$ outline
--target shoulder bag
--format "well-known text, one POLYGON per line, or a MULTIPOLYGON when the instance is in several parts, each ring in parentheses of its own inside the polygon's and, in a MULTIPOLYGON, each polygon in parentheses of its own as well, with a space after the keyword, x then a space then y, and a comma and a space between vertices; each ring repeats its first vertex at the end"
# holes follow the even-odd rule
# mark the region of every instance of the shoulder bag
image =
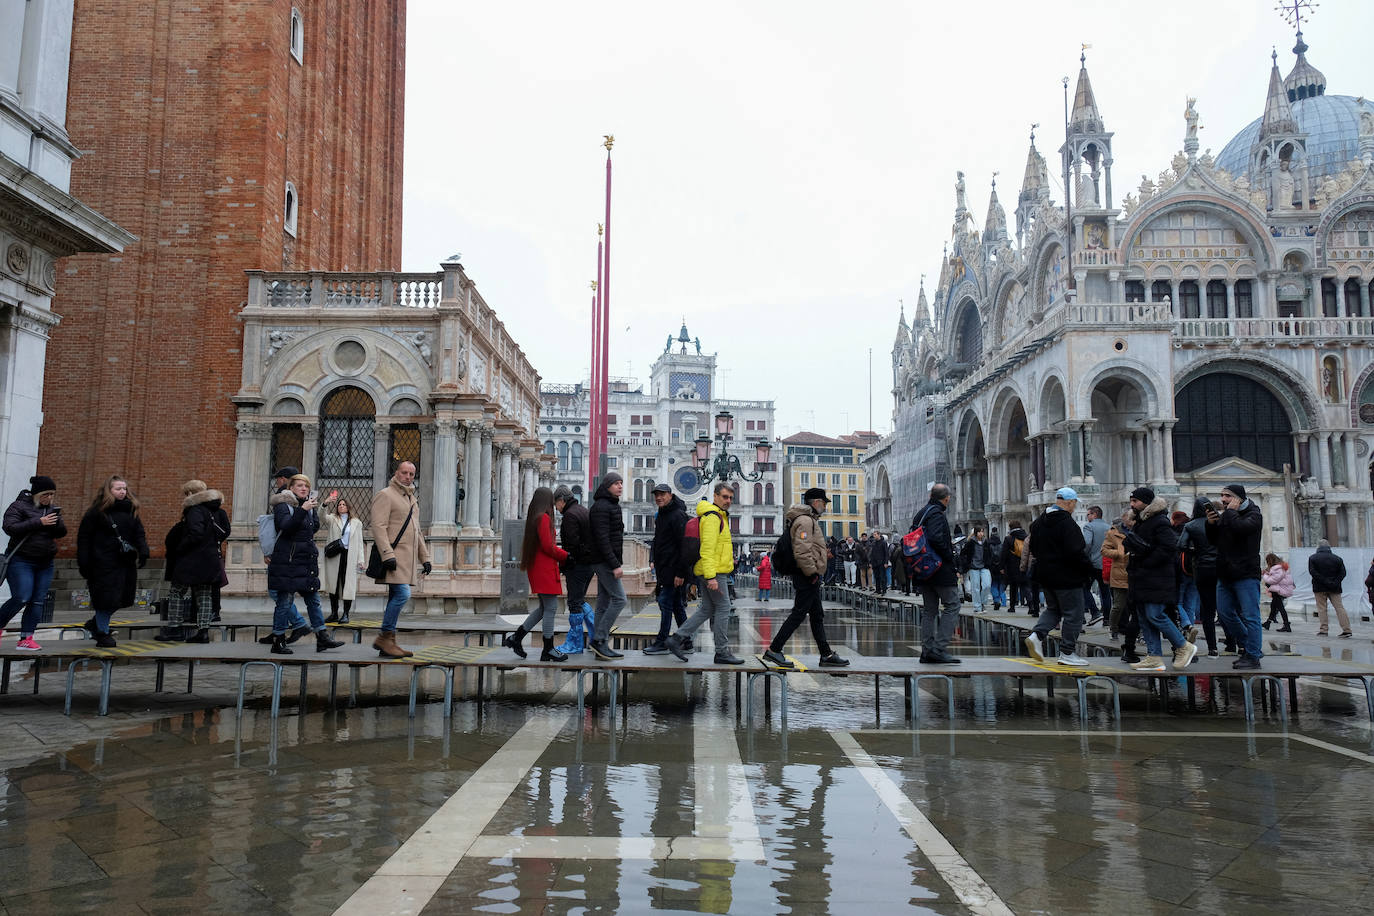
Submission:
MULTIPOLYGON (((384 582, 387 572, 378 548, 375 542, 371 546, 368 562, 365 571, 365 575, 379 582, 384 582)), ((393 551, 407 529, 416 505, 413 502, 400 530, 390 545, 393 551)))

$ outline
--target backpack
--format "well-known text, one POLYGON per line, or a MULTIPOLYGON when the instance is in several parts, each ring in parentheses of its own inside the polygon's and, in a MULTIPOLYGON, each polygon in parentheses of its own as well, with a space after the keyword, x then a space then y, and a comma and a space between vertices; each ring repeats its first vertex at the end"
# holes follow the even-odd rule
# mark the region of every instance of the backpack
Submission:
POLYGON ((788 576, 797 575, 800 571, 795 558, 790 530, 790 526, 784 524, 784 530, 775 543, 773 552, 772 565, 774 572, 788 576))
MULTIPOLYGON (((931 548, 925 533, 923 524, 918 524, 902 538, 902 552, 909 580, 918 581, 925 581, 935 574, 943 565, 943 561, 931 548)), ((926 515, 924 511, 920 519, 924 521, 926 515)))
POLYGON ((1185 528, 1179 538, 1177 546, 1181 570, 1184 576, 1192 577, 1196 575, 1198 550, 1185 528))
MULTIPOLYGON (((694 574, 693 570, 701 555, 700 524, 701 516, 689 518, 685 525, 682 544, 679 554, 679 568, 684 579, 690 579, 694 574)), ((716 514, 720 526, 720 530, 724 530, 724 521, 720 515, 716 514)))
POLYGON ((264 557, 270 558, 274 550, 278 533, 275 525, 274 514, 259 515, 256 519, 259 545, 264 557))
POLYGON ((1011 554, 1019 560, 1022 557, 1023 553, 1024 538, 1013 538, 1013 544, 1011 548, 1011 554))

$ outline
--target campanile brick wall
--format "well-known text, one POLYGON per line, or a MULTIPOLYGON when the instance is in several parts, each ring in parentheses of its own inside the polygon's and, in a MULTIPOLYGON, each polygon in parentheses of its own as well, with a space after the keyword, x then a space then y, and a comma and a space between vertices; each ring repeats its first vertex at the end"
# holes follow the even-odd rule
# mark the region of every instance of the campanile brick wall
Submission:
POLYGON ((167 0, 76 0, 67 122, 71 139, 86 154, 73 165, 72 193, 139 236, 121 255, 79 255, 60 262, 53 310, 63 318, 50 345, 38 466, 57 480, 73 515, 112 472, 128 478, 144 505, 144 522, 156 550, 179 511, 179 484, 197 476, 232 498, 236 392, 241 374, 241 329, 237 316, 246 296, 245 270, 399 270, 400 255, 405 33, 405 0, 204 0, 196 7, 167 0), (283 229, 284 192, 289 180, 299 192, 297 235, 283 229), (303 14, 303 62, 289 53, 292 5, 303 14))

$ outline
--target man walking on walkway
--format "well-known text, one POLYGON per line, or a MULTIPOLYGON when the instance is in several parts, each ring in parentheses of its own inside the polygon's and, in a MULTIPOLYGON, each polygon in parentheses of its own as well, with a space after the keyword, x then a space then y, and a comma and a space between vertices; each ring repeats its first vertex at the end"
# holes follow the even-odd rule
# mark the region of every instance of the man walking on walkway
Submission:
POLYGON ((667 649, 683 662, 687 660, 685 649, 686 641, 692 638, 701 625, 710 619, 714 638, 716 664, 739 665, 745 662, 730 651, 728 628, 731 609, 727 578, 733 570, 733 551, 728 511, 733 501, 733 488, 724 481, 715 484, 712 503, 701 499, 697 507, 699 522, 700 557, 694 567, 700 600, 698 608, 678 630, 666 640, 667 649))
POLYGON ((875 532, 869 541, 869 554, 873 577, 873 586, 876 593, 883 596, 889 587, 888 576, 888 544, 881 532, 875 532))
POLYGON ((1350 620, 1343 605, 1342 585, 1347 573, 1343 558, 1333 553, 1329 540, 1322 539, 1313 555, 1309 558, 1308 567, 1315 598, 1319 622, 1318 636, 1328 636, 1328 602, 1334 606, 1341 629, 1340 638, 1350 638, 1352 634, 1350 620))
POLYGON ((1066 486, 1056 491, 1056 503, 1031 524, 1027 545, 1034 561, 1033 572, 1035 579, 1043 588, 1044 608, 1025 643, 1031 656, 1038 662, 1045 662, 1044 642, 1052 628, 1061 627, 1060 649, 1057 661, 1060 665, 1082 667, 1089 663, 1076 653, 1076 643, 1084 624, 1084 586, 1091 577, 1091 568, 1086 555, 1083 534, 1073 517, 1078 501, 1076 490, 1066 486))
POLYGON ((624 523, 619 503, 625 485, 622 476, 613 471, 607 473, 595 492, 593 504, 589 512, 592 568, 598 585, 594 633, 591 648, 599 660, 622 658, 623 654, 611 648, 608 641, 611 629, 627 601, 622 579, 622 560, 624 523))
POLYGON ((834 652, 828 642, 824 625, 820 580, 826 564, 828 549, 818 520, 830 502, 823 488, 810 488, 803 494, 803 505, 791 507, 784 518, 790 534, 797 571, 792 577, 795 597, 791 612, 774 636, 763 657, 779 667, 791 668, 792 664, 782 653, 783 648, 804 617, 809 617, 812 634, 820 653, 820 666, 845 667, 850 662, 834 652))
POLYGON ((870 586, 870 544, 867 532, 864 532, 857 543, 855 555, 857 574, 858 587, 867 590, 870 586))
POLYGON ((400 614, 410 598, 412 587, 420 584, 420 577, 431 573, 431 557, 420 527, 418 497, 414 483, 417 467, 409 461, 402 461, 386 487, 374 494, 371 505, 371 534, 382 561, 387 597, 380 634, 372 644, 382 655, 392 658, 410 657, 414 654, 402 648, 396 643, 396 631, 400 614))
POLYGON ((1217 549, 1217 613, 1226 631, 1237 636, 1244 654, 1231 666, 1238 670, 1261 668, 1263 632, 1259 609, 1260 549, 1263 526, 1262 510, 1246 497, 1245 487, 1239 483, 1224 487, 1220 496, 1221 508, 1209 502, 1206 508, 1206 539, 1217 549))
POLYGON ((993 554, 982 525, 974 525, 972 536, 966 540, 960 553, 960 564, 963 570, 975 613, 982 613, 991 595, 991 566, 993 562, 993 554))
POLYGON ((928 503, 913 518, 911 530, 922 527, 930 550, 942 560, 941 565, 929 578, 919 581, 923 602, 920 626, 922 651, 918 661, 931 664, 960 664, 962 659, 948 651, 959 616, 960 594, 956 565, 956 555, 951 538, 946 512, 951 496, 951 489, 945 483, 936 483, 930 490, 928 503))
POLYGON ((686 584, 679 568, 684 531, 687 520, 685 504, 672 490, 668 483, 659 483, 653 489, 653 498, 658 507, 651 553, 658 586, 657 601, 661 614, 659 631, 655 639, 643 652, 648 655, 666 654, 666 641, 673 623, 680 626, 685 622, 686 584))

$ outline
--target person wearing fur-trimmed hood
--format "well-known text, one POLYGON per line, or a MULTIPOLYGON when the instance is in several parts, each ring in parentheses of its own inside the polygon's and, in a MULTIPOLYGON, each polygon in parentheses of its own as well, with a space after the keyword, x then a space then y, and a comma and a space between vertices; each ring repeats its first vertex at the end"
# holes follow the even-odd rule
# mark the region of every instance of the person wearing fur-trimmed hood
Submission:
POLYGON ((268 587, 276 591, 271 650, 272 654, 294 654, 287 644, 287 635, 291 627, 290 612, 293 594, 299 594, 306 606, 310 625, 316 636, 316 651, 320 652, 343 645, 328 634, 319 596, 319 551, 315 543, 315 535, 321 525, 316 510, 318 503, 311 491, 311 480, 301 473, 291 477, 288 488, 272 497, 270 503, 278 536, 268 568, 268 587))
POLYGON ((223 500, 221 492, 210 488, 202 481, 192 479, 182 486, 182 517, 166 535, 166 577, 170 584, 167 623, 155 638, 162 641, 210 642, 209 628, 213 612, 213 589, 223 573, 219 548, 221 539, 217 519, 223 500), (196 613, 196 632, 188 636, 181 631, 188 604, 194 606, 196 613))

